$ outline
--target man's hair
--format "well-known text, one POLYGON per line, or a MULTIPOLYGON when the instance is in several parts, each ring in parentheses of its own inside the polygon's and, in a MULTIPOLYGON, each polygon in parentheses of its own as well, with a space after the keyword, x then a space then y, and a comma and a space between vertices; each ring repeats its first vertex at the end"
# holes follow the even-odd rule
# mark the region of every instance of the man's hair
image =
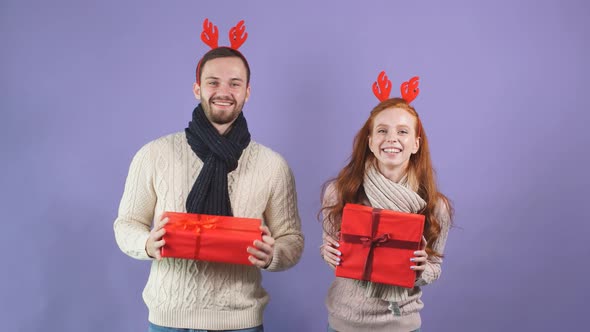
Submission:
POLYGON ((201 68, 210 60, 218 58, 231 57, 237 57, 241 59, 246 68, 247 78, 247 84, 250 80, 250 68, 248 63, 245 57, 238 51, 234 49, 227 47, 219 47, 209 51, 202 57, 197 66, 196 71, 196 80, 197 84, 200 84, 201 77, 202 73, 201 68))

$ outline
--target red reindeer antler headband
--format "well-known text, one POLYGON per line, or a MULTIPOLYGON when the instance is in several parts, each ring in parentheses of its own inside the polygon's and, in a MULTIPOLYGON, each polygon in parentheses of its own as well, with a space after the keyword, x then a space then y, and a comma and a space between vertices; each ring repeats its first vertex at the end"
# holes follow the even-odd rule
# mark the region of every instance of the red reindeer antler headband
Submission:
MULTIPOLYGON (((203 30, 201 33, 201 40, 212 49, 219 48, 218 43, 219 32, 217 26, 215 25, 206 18, 203 23, 203 30)), ((234 26, 229 31, 230 48, 236 51, 239 49, 246 40, 248 36, 245 25, 243 19, 234 26)), ((197 83, 200 83, 200 72, 201 62, 200 60, 197 66, 196 77, 197 83)))
MULTIPOLYGON (((203 23, 203 30, 201 34, 201 40, 212 49, 218 48, 218 39, 219 35, 217 26, 216 26, 206 18, 203 23)), ((231 28, 229 32, 230 48, 238 50, 241 45, 247 40, 248 34, 245 30, 244 20, 241 20, 237 25, 231 28)))
MULTIPOLYGON (((372 86, 373 92, 378 99, 378 100, 383 101, 389 99, 391 91, 392 85, 385 72, 386 71, 381 71, 377 79, 372 86)), ((402 83, 400 87, 401 95, 404 100, 409 104, 418 96, 419 92, 419 77, 415 76, 408 81, 402 83)))

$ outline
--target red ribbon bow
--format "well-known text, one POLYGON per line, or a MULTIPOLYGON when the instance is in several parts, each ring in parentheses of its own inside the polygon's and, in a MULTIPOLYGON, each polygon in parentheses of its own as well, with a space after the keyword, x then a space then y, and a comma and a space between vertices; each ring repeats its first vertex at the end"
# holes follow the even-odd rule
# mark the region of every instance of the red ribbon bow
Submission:
POLYGON ((377 238, 361 237, 360 240, 361 242, 363 247, 375 246, 379 246, 379 245, 388 241, 389 241, 390 237, 388 233, 386 233, 377 238))
MULTIPOLYGON (((374 250, 376 246, 377 247, 389 241, 390 238, 388 233, 387 233, 377 237, 370 238, 366 237, 361 237, 360 240, 363 247, 369 247, 369 252, 366 259, 363 271, 363 280, 370 281, 370 276, 372 269, 374 250)), ((378 222, 379 216, 379 212, 375 213, 375 209, 373 212, 373 220, 378 222)), ((377 230, 374 221, 373 227, 373 231, 377 230)))
POLYGON ((194 259, 198 258, 200 248, 201 232, 202 230, 206 230, 215 229, 220 219, 216 216, 206 216, 201 219, 184 218, 174 221, 165 226, 170 229, 189 230, 193 230, 197 235, 195 241, 195 248, 194 259))

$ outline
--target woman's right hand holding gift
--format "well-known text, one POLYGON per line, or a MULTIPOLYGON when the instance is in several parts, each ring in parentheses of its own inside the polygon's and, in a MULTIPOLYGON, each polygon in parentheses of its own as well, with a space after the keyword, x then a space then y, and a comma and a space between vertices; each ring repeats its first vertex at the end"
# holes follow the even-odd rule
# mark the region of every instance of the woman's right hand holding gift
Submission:
POLYGON ((322 247, 321 245, 320 249, 320 253, 322 257, 329 266, 333 269, 340 264, 341 260, 341 252, 337 249, 340 245, 336 239, 329 235, 324 235, 322 247))

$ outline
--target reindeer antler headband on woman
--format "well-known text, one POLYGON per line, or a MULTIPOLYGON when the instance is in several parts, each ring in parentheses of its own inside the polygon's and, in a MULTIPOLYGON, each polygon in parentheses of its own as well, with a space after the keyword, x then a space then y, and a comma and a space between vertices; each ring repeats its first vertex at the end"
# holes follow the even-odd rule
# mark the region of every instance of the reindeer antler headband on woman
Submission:
MULTIPOLYGON (((230 48, 238 52, 238 50, 246 40, 248 36, 245 25, 244 24, 244 20, 240 20, 235 26, 231 28, 229 32, 230 48)), ((219 48, 218 43, 219 32, 217 26, 215 25, 206 18, 203 23, 203 30, 201 33, 201 40, 212 49, 219 48)), ((201 60, 197 66, 196 76, 196 80, 199 85, 200 83, 200 74, 201 60)), ((226 46, 220 46, 223 47, 228 47, 226 46)))
MULTIPOLYGON (((372 88, 375 95, 379 101, 383 101, 389 99, 391 91, 392 85, 385 72, 386 71, 381 71, 377 79, 373 84, 372 88)), ((402 83, 400 87, 401 95, 404 100, 409 104, 418 96, 419 92, 419 77, 415 76, 408 81, 402 83)))
MULTIPOLYGON (((381 71, 376 81, 373 83, 372 88, 373 92, 378 99, 378 100, 382 102, 390 98, 390 94, 392 86, 391 82, 386 75, 385 71, 381 71)), ((419 86, 419 76, 414 76, 408 81, 403 82, 400 87, 401 95, 404 100, 409 104, 417 97, 420 91, 419 86)), ((417 135, 419 138, 422 135, 421 130, 421 121, 416 112, 418 124, 417 135)))

